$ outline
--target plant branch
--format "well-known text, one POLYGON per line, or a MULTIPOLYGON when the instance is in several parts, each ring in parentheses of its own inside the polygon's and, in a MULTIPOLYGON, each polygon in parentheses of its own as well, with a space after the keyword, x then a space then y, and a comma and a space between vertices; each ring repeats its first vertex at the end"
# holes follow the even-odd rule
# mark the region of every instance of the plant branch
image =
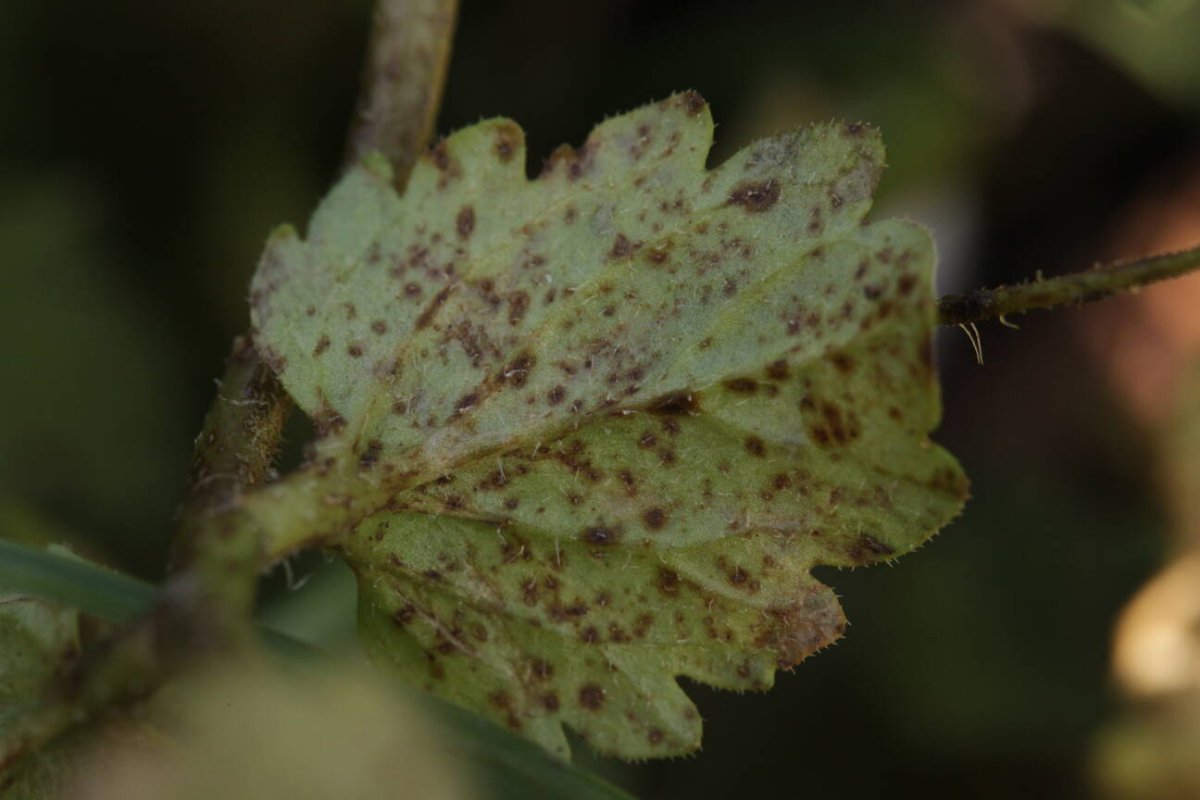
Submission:
MULTIPOLYGON (((191 483, 181 510, 171 572, 152 609, 80 661, 57 693, 39 710, 13 725, 0 742, 0 768, 108 707, 135 701, 153 691, 169 674, 218 652, 243 645, 253 637, 251 614, 259 572, 263 564, 262 532, 257 521, 241 507, 246 491, 264 483, 271 471, 291 402, 247 337, 239 337, 195 448, 191 483)), ((363 88, 346 155, 351 164, 370 151, 380 151, 392 162, 398 185, 403 183, 431 135, 443 88, 458 0, 377 0, 363 88)))
POLYGON ((372 151, 382 153, 392 165, 396 188, 402 191, 414 163, 432 136, 446 77, 459 0, 378 0, 374 16, 371 37, 364 66, 358 105, 348 138, 346 164, 351 166, 372 151))
POLYGON ((950 295, 940 298, 938 305, 938 325, 958 325, 1003 317, 1007 315, 1094 301, 1127 291, 1135 291, 1154 282, 1178 277, 1200 268, 1200 246, 1184 251, 1101 265, 1088 270, 1016 285, 976 290, 963 295, 950 295))

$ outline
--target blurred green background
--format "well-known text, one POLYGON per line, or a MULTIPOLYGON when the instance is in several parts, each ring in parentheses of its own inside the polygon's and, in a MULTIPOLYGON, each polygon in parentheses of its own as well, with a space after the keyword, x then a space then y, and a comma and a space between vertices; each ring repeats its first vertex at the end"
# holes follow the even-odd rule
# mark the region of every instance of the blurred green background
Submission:
MULTIPOLYGON (((0 7, 0 290, 0 514, 5 536, 35 538, 40 525, 111 565, 157 581, 192 445, 230 339, 247 328, 246 287, 267 232, 278 223, 303 221, 336 175, 370 18, 366 0, 216 0, 198 4, 126 0, 99 3, 2 0, 0 7)), ((939 244, 943 293, 1082 267, 1100 259, 1141 254, 1124 234, 1145 197, 1162 198, 1200 170, 1200 10, 1184 0, 1102 0, 828 3, 698 0, 464 0, 439 130, 445 132, 494 114, 516 118, 528 132, 531 173, 559 142, 580 142, 602 117, 688 87, 709 99, 719 126, 714 163, 755 137, 831 116, 872 121, 883 129, 890 158, 876 213, 910 216, 932 227, 939 244)), ((841 596, 852 625, 844 642, 801 665, 766 696, 738 696, 690 686, 706 718, 705 751, 691 759, 631 766, 578 758, 644 798, 802 797, 1092 797, 1087 761, 1095 735, 1121 708, 1109 676, 1109 641, 1116 613, 1173 547, 1157 471, 1155 425, 1115 392, 1103 350, 1088 343, 1091 308, 1025 318, 1019 331, 983 326, 985 365, 979 367, 961 331, 939 332, 946 421, 936 438, 960 457, 974 484, 967 512, 922 551, 890 567, 820 574, 841 596)), ((346 589, 335 574, 290 592, 277 575, 264 600, 279 624, 324 642, 351 643, 346 589)), ((319 558, 294 565, 298 576, 324 569, 319 558)))

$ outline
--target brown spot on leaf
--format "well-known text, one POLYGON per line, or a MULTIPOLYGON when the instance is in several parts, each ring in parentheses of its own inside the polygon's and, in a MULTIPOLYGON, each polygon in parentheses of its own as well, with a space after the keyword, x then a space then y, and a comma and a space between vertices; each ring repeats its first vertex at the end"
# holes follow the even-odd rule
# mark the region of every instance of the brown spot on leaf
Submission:
POLYGON ((836 353, 829 358, 836 369, 843 374, 846 374, 853 370, 855 363, 854 359, 846 353, 836 353))
POLYGON ((681 97, 681 102, 685 111, 689 116, 693 116, 699 113, 706 107, 707 103, 703 97, 697 92, 693 90, 687 90, 681 97))
POLYGON ((831 443, 843 446, 857 439, 861 434, 861 427, 857 416, 851 411, 845 412, 839 407, 826 401, 821 401, 819 405, 820 419, 811 424, 809 431, 810 437, 821 446, 831 443))
POLYGON ((577 180, 586 173, 591 163, 591 151, 589 146, 585 145, 582 151, 577 151, 569 145, 563 144, 554 150, 545 163, 541 175, 547 175, 556 172, 560 167, 565 169, 567 178, 572 181, 577 180))
POLYGON ((760 458, 765 457, 766 451, 766 444, 762 438, 755 436, 750 436, 745 439, 744 444, 746 449, 750 454, 760 458))
POLYGON ((441 289, 424 309, 415 322, 414 329, 418 331, 427 327, 432 320, 433 317, 444 303, 453 289, 453 285, 449 285, 441 289))
POLYGON ((566 398, 566 390, 564 386, 560 384, 552 388, 547 394, 547 400, 550 405, 558 405, 566 398))
POLYGON ((662 398, 648 409, 653 414, 675 416, 699 413, 699 405, 693 394, 680 392, 668 395, 662 398))
POLYGON ((511 161, 520 143, 522 136, 520 129, 513 123, 506 123, 497 127, 494 142, 494 150, 500 163, 507 163, 511 161))
POLYGON ((497 380, 500 384, 506 384, 518 388, 522 387, 526 384, 530 372, 536 362, 533 356, 527 352, 522 352, 507 365, 502 370, 497 380))
POLYGON ((660 508, 655 507, 648 510, 643 514, 643 520, 646 526, 649 530, 656 531, 660 530, 665 526, 667 518, 665 512, 660 508))
POLYGON ((527 312, 530 304, 530 297, 526 291, 521 290, 512 293, 508 295, 509 310, 508 317, 509 324, 515 326, 523 319, 527 312))
POLYGON ((658 588, 664 594, 671 596, 677 595, 679 591, 680 581, 679 575, 672 570, 665 568, 660 568, 658 575, 658 588))
POLYGON ((754 213, 764 212, 773 206, 779 198, 781 190, 780 183, 773 178, 763 182, 745 182, 738 185, 730 194, 727 205, 737 205, 743 207, 746 211, 754 213))
POLYGON ((471 236, 476 224, 475 212, 472 206, 464 206, 458 213, 456 219, 456 229, 459 237, 465 240, 471 236))
POLYGON ((824 231, 824 223, 822 217, 821 208, 815 205, 810 211, 809 219, 806 228, 810 235, 818 235, 824 231))
POLYGON ((606 691, 601 687, 595 684, 585 684, 579 691, 579 700, 581 705, 586 709, 593 711, 599 710, 604 704, 606 697, 606 691))
POLYGON ((861 565, 873 562, 894 554, 894 549, 869 534, 862 533, 854 542, 846 553, 855 564, 861 565))
POLYGON ((766 374, 768 378, 778 381, 786 380, 789 376, 789 370, 787 360, 780 359, 771 363, 766 369, 766 374))
POLYGON ((392 616, 393 623, 400 627, 406 627, 415 617, 417 612, 415 606, 411 604, 406 604, 394 612, 392 616))
POLYGON ((312 353, 313 356, 319 356, 325 352, 330 346, 331 342, 330 337, 326 335, 322 335, 319 339, 312 353))
POLYGON ((751 378, 745 377, 724 380, 723 384, 726 388, 736 393, 743 394, 753 394, 757 392, 758 388, 758 382, 751 378))
POLYGON ((584 530, 582 535, 582 539, 590 544, 598 546, 609 546, 615 544, 619 537, 619 531, 613 528, 602 526, 596 526, 584 530))
POLYGON ((444 171, 450 168, 450 159, 445 140, 441 139, 429 151, 429 158, 432 164, 440 171, 444 171))
POLYGON ((368 442, 366 447, 360 456, 358 461, 360 468, 366 470, 374 466, 378 462, 383 449, 383 443, 378 439, 373 439, 368 442))
POLYGON ((609 254, 609 258, 613 260, 620 260, 629 258, 636 246, 623 234, 618 234, 615 239, 609 254))

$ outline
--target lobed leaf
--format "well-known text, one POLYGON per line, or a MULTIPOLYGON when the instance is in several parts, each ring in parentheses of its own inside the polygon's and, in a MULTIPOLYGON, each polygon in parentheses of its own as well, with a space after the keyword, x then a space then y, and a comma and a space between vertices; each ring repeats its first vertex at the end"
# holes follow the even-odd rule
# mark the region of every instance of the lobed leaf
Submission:
POLYGON ((918 546, 960 509, 967 484, 954 459, 926 439, 941 413, 931 359, 933 246, 925 230, 903 221, 864 222, 883 163, 881 138, 866 125, 828 123, 756 143, 713 170, 704 169, 714 130, 706 103, 689 91, 598 125, 581 150, 557 150, 536 180, 526 179, 523 134, 510 120, 486 121, 447 138, 417 165, 403 197, 392 191, 387 166, 377 160, 348 174, 317 209, 304 240, 287 228, 272 237, 252 286, 255 344, 317 427, 320 436, 306 470, 247 502, 281 552, 313 540, 335 543, 360 578, 360 631, 376 660, 438 695, 481 712, 565 755, 564 723, 601 751, 633 759, 684 753, 699 747, 701 719, 675 680, 681 675, 729 689, 766 689, 775 675, 841 636, 845 620, 832 592, 809 575, 815 565, 855 566, 895 557, 918 546))

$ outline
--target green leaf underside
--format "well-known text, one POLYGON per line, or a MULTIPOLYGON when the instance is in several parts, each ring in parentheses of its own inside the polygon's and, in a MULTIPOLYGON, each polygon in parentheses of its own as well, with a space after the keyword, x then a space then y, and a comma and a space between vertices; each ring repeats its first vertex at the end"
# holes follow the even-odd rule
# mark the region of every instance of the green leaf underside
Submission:
POLYGON ((833 593, 809 575, 815 565, 855 566, 895 557, 921 544, 961 508, 966 482, 954 459, 926 439, 941 413, 930 358, 933 246, 925 230, 903 221, 863 222, 884 160, 878 133, 864 125, 824 124, 756 143, 712 171, 704 169, 714 130, 707 106, 695 93, 685 93, 601 123, 580 150, 559 149, 536 180, 527 180, 522 131, 509 120, 486 121, 448 137, 418 164, 403 197, 392 191, 386 165, 374 162, 350 172, 317 209, 305 241, 286 228, 272 238, 251 289, 256 344, 321 433, 307 469, 246 501, 278 553, 315 540, 335 544, 360 577, 360 629, 375 660, 436 694, 481 712, 565 755, 564 722, 600 751, 636 759, 679 754, 700 746, 700 716, 675 681, 681 675, 731 689, 766 689, 775 674, 838 638, 845 622, 833 593))

